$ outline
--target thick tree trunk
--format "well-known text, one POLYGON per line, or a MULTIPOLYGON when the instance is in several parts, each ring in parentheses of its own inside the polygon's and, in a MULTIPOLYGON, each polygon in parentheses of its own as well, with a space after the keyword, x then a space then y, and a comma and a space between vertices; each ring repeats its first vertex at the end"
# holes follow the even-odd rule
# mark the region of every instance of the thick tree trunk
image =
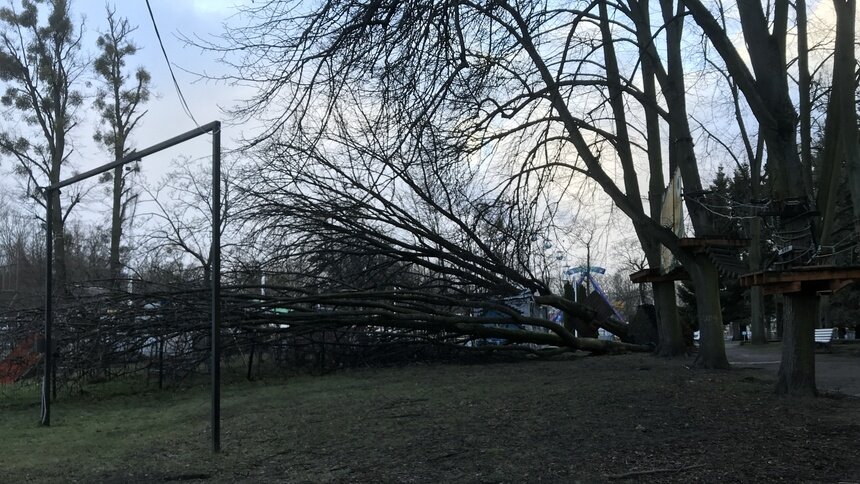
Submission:
POLYGON ((742 330, 740 322, 736 321, 729 322, 729 324, 732 337, 732 341, 742 341, 743 339, 742 330))
POLYGON ((596 353, 648 352, 652 351, 651 346, 604 340, 593 338, 562 338, 559 334, 545 333, 493 327, 477 324, 462 323, 452 325, 447 329, 459 333, 482 337, 501 338, 513 343, 528 343, 548 345, 563 347, 596 353))
POLYGON ((655 308, 657 313, 659 341, 656 351, 657 356, 671 357, 686 354, 686 345, 684 341, 677 312, 675 289, 675 283, 671 282, 665 282, 653 283, 655 308))
MULTIPOLYGON (((625 105, 621 88, 621 79, 611 31, 607 6, 605 2, 600 2, 599 7, 607 77, 609 82, 610 102, 615 120, 618 139, 618 152, 624 171, 625 190, 628 196, 635 199, 640 198, 639 185, 629 139, 625 105)), ((662 356, 674 356, 686 352, 677 315, 674 290, 674 283, 654 284, 654 301, 657 314, 659 342, 655 353, 662 356)), ((649 170, 651 179, 649 186, 651 218, 660 220, 661 202, 663 187, 662 159, 660 145, 660 135, 658 115, 654 109, 646 108, 646 116, 649 153, 649 170)), ((659 267, 660 245, 651 240, 640 227, 636 227, 636 232, 648 259, 650 267, 659 267)), ((643 77, 646 95, 656 100, 653 59, 643 59, 643 77)), ((649 29, 647 0, 641 9, 631 9, 637 10, 634 16, 641 16, 640 30, 649 29)), ((639 33, 647 37, 644 31, 639 33)))
POLYGON ((817 306, 818 310, 817 314, 817 318, 814 322, 814 328, 832 328, 833 326, 829 313, 830 303, 830 299, 829 295, 821 295, 817 302, 817 306))
POLYGON ((696 367, 712 369, 728 369, 730 366, 728 362, 725 350, 724 332, 720 302, 718 270, 705 254, 695 255, 695 263, 689 271, 696 290, 697 315, 699 320, 699 328, 701 333, 699 352, 694 363, 696 367))
POLYGON ((554 295, 535 296, 536 303, 555 307, 564 311, 566 317, 571 317, 571 323, 578 332, 582 328, 583 332, 589 332, 595 337, 598 335, 597 328, 602 328, 617 336, 623 341, 628 341, 627 324, 610 318, 601 322, 596 320, 596 312, 589 308, 581 304, 573 302, 565 297, 554 295), (586 326, 583 326, 578 326, 577 320, 586 326))
POLYGON ((841 107, 838 124, 841 129, 839 144, 842 149, 847 167, 847 177, 853 208, 855 235, 860 235, 860 147, 858 143, 857 117, 856 106, 856 79, 855 75, 856 61, 855 47, 856 37, 856 0, 834 1, 837 14, 836 47, 834 54, 834 63, 832 96, 836 96, 841 107))
POLYGON ((781 364, 779 369, 776 390, 778 394, 786 394, 794 396, 816 396, 814 341, 813 330, 816 317, 817 298, 814 292, 803 292, 785 295, 785 315, 781 364))

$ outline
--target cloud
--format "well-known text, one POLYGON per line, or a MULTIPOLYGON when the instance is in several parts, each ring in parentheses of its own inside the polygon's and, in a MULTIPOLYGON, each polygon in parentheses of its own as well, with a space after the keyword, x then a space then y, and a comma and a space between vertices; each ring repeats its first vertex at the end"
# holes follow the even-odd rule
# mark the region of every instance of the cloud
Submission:
POLYGON ((202 14, 215 14, 222 15, 235 12, 237 7, 251 3, 251 0, 191 0, 193 10, 202 14))

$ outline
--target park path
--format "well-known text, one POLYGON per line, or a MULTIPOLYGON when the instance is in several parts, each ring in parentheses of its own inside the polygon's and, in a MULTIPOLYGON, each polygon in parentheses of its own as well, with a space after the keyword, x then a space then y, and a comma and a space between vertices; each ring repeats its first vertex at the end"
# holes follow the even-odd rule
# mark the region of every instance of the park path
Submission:
MULTIPOLYGON (((816 380, 819 390, 840 392, 849 395, 860 397, 860 344, 855 343, 847 344, 837 342, 833 344, 832 353, 822 349, 816 350, 816 380)), ((726 342, 726 350, 729 361, 735 368, 757 368, 775 378, 779 368, 781 349, 781 344, 775 341, 763 346, 756 346, 749 344, 742 345, 737 342, 726 342)))

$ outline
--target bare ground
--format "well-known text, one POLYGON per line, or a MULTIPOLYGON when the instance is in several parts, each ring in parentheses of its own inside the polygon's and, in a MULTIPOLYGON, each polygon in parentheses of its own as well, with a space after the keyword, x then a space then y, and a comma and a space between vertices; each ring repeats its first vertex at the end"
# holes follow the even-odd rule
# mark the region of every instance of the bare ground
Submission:
POLYGON ((419 365, 402 368, 345 371, 334 375, 231 384, 225 388, 223 419, 223 451, 214 457, 208 450, 206 389, 60 402, 55 408, 60 424, 50 429, 32 430, 38 407, 3 409, 12 420, 1 421, 0 481, 207 482, 635 482, 860 482, 860 399, 838 394, 798 401, 774 396, 771 372, 754 367, 724 371, 689 370, 687 360, 661 360, 644 354, 473 365, 419 365))

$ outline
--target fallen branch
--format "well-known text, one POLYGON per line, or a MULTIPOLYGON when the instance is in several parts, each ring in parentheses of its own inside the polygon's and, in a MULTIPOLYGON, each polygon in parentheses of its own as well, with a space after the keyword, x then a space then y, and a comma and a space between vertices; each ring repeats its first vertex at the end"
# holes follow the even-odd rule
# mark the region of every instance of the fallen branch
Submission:
POLYGON ((703 467, 703 464, 695 464, 676 468, 660 468, 637 471, 633 471, 620 474, 612 474, 605 476, 609 479, 623 479, 632 477, 664 473, 677 473, 682 472, 696 468, 703 467))

